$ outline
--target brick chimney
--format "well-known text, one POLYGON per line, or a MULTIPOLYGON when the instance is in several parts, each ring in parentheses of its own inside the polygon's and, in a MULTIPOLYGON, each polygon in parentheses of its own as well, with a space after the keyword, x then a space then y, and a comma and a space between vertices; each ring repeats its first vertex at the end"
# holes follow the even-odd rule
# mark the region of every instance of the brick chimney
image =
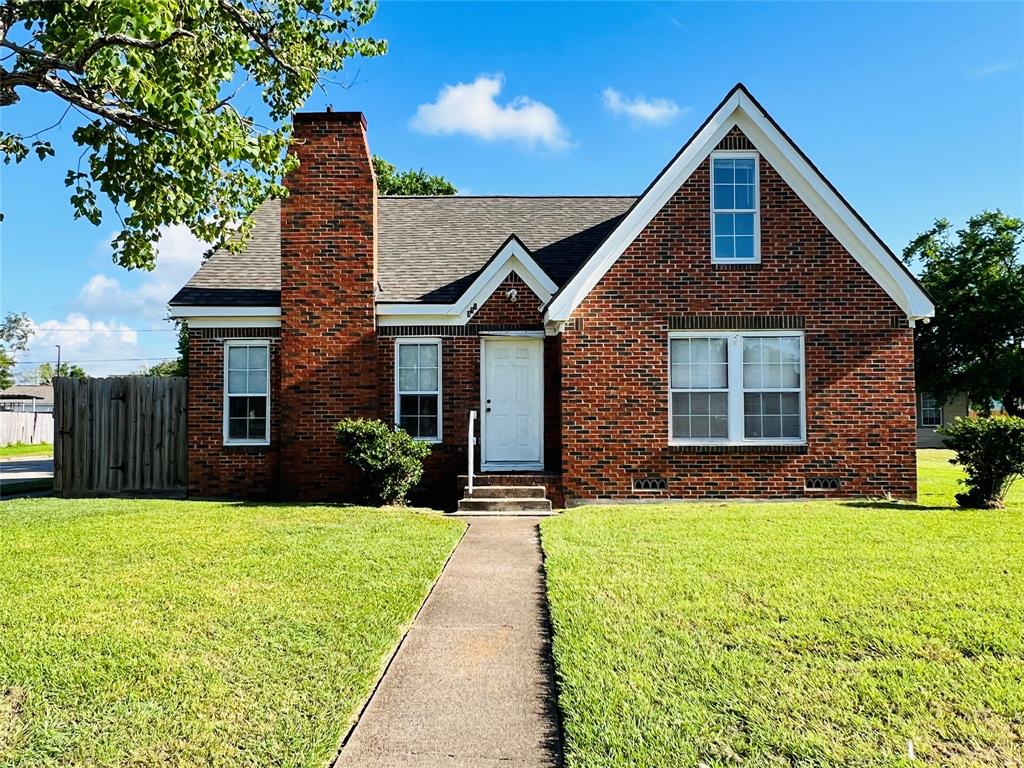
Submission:
POLYGON ((374 298, 376 282, 376 191, 363 113, 330 111, 321 113, 301 113, 294 115, 294 151, 301 165, 284 180, 290 194, 281 204, 281 494, 286 497, 319 500, 343 500, 350 496, 353 481, 334 442, 333 425, 344 417, 373 417, 377 415, 375 313, 374 298))

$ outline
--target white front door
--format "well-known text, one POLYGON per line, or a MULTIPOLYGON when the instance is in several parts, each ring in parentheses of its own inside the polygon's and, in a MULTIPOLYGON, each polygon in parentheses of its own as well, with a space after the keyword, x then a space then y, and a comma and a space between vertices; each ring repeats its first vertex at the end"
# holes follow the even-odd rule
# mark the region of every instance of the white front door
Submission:
POLYGON ((540 469, 543 465, 542 443, 543 435, 543 339, 530 337, 484 337, 482 344, 483 365, 482 400, 482 463, 486 469, 540 469))

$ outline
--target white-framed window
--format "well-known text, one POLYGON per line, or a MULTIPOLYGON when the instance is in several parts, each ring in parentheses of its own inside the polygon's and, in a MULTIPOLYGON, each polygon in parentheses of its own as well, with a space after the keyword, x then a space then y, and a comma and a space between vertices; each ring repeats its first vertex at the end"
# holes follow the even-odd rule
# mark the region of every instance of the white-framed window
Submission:
POLYGON ((224 352, 224 414, 223 435, 225 445, 268 445, 270 440, 270 362, 269 358, 270 344, 268 340, 233 339, 225 341, 224 352))
POLYGON ((712 261, 728 263, 756 263, 760 260, 758 153, 752 152, 718 151, 711 153, 712 261))
POLYGON ((415 438, 430 442, 440 442, 442 434, 441 383, 441 341, 437 339, 398 339, 395 348, 395 424, 415 438))
POLYGON ((801 444, 806 440, 803 332, 758 331, 720 332, 671 332, 669 338, 669 439, 672 444, 801 444))
POLYGON ((923 427, 937 427, 943 425, 943 416, 942 405, 936 398, 929 394, 922 392, 919 396, 919 424, 923 427))

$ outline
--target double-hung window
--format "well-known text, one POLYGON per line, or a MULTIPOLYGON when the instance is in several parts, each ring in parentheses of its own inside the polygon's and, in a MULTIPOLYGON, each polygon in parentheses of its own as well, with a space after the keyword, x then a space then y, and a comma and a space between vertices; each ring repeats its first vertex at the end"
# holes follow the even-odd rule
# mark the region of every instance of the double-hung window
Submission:
POLYGON ((942 425, 942 405, 936 398, 929 394, 923 393, 920 396, 919 421, 921 427, 937 427, 942 425))
POLYGON ((757 154, 746 152, 717 152, 711 154, 712 174, 712 260, 716 262, 737 263, 757 263, 760 259, 758 166, 757 154))
POLYGON ((225 343, 225 368, 224 375, 225 387, 224 444, 255 445, 265 445, 269 443, 269 341, 230 340, 225 343))
POLYGON ((806 431, 804 419, 805 383, 802 333, 752 332, 673 332, 669 341, 669 386, 670 442, 677 444, 767 444, 803 443, 806 431))
POLYGON ((415 438, 438 443, 441 439, 441 409, 440 405, 441 385, 441 343, 437 340, 396 341, 396 389, 395 418, 396 424, 415 438))

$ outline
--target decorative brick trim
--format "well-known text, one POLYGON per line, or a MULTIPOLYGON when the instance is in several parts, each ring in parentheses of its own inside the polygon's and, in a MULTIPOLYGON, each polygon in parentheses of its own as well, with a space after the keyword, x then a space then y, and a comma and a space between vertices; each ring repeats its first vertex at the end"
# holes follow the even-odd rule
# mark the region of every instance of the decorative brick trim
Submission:
POLYGON ((445 325, 427 326, 383 326, 378 328, 379 336, 386 337, 423 336, 442 337, 472 337, 491 332, 513 332, 517 331, 530 332, 543 331, 543 326, 531 324, 527 325, 515 324, 478 324, 454 326, 445 325))
POLYGON ((806 328, 803 316, 702 316, 678 316, 669 318, 669 330, 798 330, 806 328))
POLYGON ((190 336, 197 339, 244 339, 248 338, 257 339, 278 339, 280 335, 280 329, 271 327, 258 327, 226 328, 189 328, 190 336))
POLYGON ((807 454, 809 448, 805 445, 767 445, 745 444, 743 445, 670 445, 669 449, 674 452, 698 454, 807 454))
POLYGON ((716 148, 718 150, 745 150, 752 151, 756 150, 753 144, 738 127, 735 127, 724 137, 716 148))
POLYGON ((713 270, 718 271, 757 271, 763 268, 761 263, 734 263, 712 262, 711 265, 713 270))

